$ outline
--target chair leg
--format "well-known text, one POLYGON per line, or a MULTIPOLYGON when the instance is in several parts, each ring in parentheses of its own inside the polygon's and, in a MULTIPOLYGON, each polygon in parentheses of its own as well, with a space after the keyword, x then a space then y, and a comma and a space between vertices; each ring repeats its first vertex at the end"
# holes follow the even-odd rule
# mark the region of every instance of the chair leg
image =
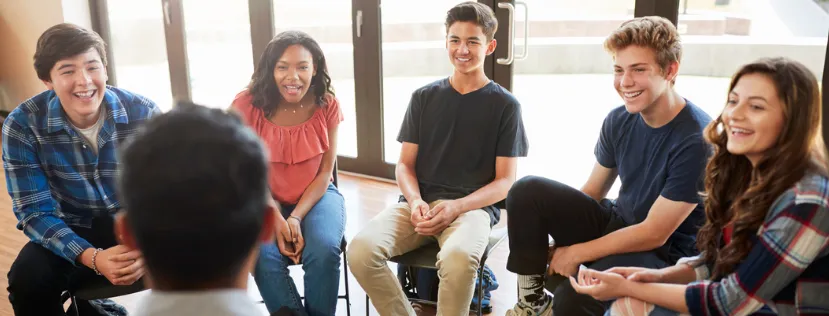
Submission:
POLYGON ((347 305, 347 316, 351 316, 351 305, 350 300, 349 283, 348 285, 349 279, 348 266, 347 253, 343 251, 344 272, 345 294, 345 298, 347 305))
POLYGON ((478 308, 477 314, 478 316, 482 316, 483 315, 482 310, 483 290, 483 274, 484 268, 483 270, 484 265, 482 264, 481 264, 478 271, 478 303, 477 310, 478 308))
POLYGON ((370 305, 369 298, 369 297, 366 293, 366 316, 369 316, 370 305))
POLYGON ((75 296, 70 294, 71 300, 72 301, 71 306, 75 307, 73 308, 76 316, 80 316, 78 304, 77 300, 75 296))

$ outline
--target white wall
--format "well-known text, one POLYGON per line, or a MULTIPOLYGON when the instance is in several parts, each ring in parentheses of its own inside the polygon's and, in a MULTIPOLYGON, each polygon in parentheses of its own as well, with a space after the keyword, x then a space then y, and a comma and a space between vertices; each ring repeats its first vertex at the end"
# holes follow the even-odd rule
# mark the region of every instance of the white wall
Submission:
POLYGON ((0 109, 11 110, 23 101, 45 89, 43 83, 38 79, 33 66, 33 59, 37 40, 43 31, 56 24, 64 22, 74 23, 91 29, 91 23, 88 0, 0 0, 0 109))
POLYGON ((60 0, 0 0, 0 89, 4 89, 4 93, 8 98, 8 104, 0 104, 4 109, 11 110, 21 102, 45 89, 43 83, 38 79, 33 67, 33 59, 37 40, 41 33, 53 25, 63 21, 62 5, 60 0))

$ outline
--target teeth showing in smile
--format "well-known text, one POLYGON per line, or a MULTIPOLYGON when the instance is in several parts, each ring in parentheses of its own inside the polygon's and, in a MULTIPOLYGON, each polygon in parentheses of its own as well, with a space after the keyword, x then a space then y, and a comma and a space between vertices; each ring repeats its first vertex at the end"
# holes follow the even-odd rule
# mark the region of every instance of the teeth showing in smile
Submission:
POLYGON ((732 132, 732 134, 749 134, 753 133, 751 131, 739 128, 731 128, 732 132))
POLYGON ((637 92, 625 92, 624 95, 627 98, 633 98, 639 96, 644 91, 639 91, 637 92))
POLYGON ((455 58, 458 60, 462 62, 466 62, 470 60, 469 58, 455 58))
POLYGON ((295 93, 299 91, 301 87, 302 86, 294 85, 288 85, 290 86, 285 86, 286 90, 291 93, 295 93))
POLYGON ((92 96, 94 94, 95 90, 90 90, 90 91, 74 93, 74 95, 80 98, 88 98, 92 96))

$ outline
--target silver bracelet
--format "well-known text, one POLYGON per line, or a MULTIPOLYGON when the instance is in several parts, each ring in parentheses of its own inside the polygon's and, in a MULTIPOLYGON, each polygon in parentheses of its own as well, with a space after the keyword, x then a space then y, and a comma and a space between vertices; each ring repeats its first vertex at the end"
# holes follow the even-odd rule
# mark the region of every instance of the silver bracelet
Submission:
POLYGON ((98 275, 102 275, 97 268, 96 263, 96 258, 99 252, 100 251, 104 250, 100 248, 96 248, 93 254, 92 261, 92 268, 94 272, 98 275))

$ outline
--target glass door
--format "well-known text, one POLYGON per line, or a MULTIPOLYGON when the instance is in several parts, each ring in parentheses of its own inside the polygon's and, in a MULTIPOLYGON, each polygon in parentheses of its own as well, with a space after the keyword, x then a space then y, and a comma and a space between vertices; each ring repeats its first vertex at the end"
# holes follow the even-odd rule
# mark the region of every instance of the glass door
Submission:
POLYGON ((358 157, 357 138, 357 125, 355 93, 354 54, 351 9, 352 5, 349 1, 341 0, 273 0, 273 14, 274 34, 289 30, 299 30, 307 33, 319 43, 326 58, 329 73, 336 96, 339 101, 345 119, 341 124, 338 131, 338 155, 354 158, 358 157), (313 14, 298 14, 302 12, 313 12, 313 14))
MULTIPOLYGON (((513 62, 512 91, 522 105, 523 117, 530 144, 530 154, 519 162, 518 176, 535 175, 551 178, 579 189, 586 181, 595 162, 594 149, 603 120, 609 111, 623 103, 613 87, 613 59, 603 48, 603 40, 624 21, 633 18, 636 0, 599 0, 579 1, 557 0, 525 0, 526 7, 517 6, 515 29, 516 38, 523 38, 525 30, 530 30, 526 47, 523 41, 516 41, 516 54, 527 53, 526 58, 513 62), (528 7, 530 12, 521 12, 528 7)), ((609 195, 614 195, 620 185, 618 181, 609 195)))
POLYGON ((156 102, 163 112, 172 109, 173 103, 165 37, 164 20, 161 8, 161 3, 152 1, 110 0, 105 3, 107 16, 109 21, 109 49, 113 59, 108 61, 114 72, 109 77, 117 77, 117 85, 126 89, 142 95, 156 102))
POLYGON ((382 2, 382 94, 383 116, 383 158, 386 163, 393 164, 397 163, 402 145, 396 139, 412 93, 420 87, 452 74, 453 69, 446 52, 445 43, 446 30, 444 24, 447 10, 465 0, 421 0, 415 7, 409 0, 387 0, 382 2))
POLYGON ((234 97, 248 85, 253 71, 253 65, 248 4, 247 0, 206 1, 198 0, 182 0, 186 50, 192 100, 196 103, 218 108, 228 108, 234 97))

